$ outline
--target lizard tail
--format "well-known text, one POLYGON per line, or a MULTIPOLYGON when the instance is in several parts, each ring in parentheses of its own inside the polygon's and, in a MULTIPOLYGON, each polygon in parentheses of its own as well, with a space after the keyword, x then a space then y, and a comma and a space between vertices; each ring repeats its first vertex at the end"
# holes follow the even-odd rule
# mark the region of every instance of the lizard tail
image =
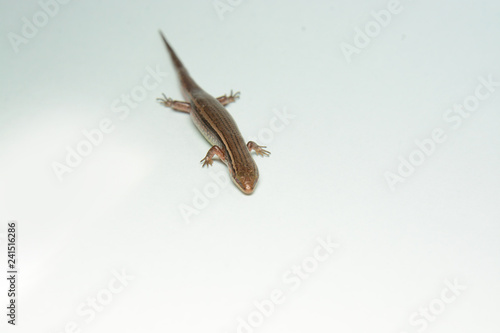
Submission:
POLYGON ((166 39, 166 38, 160 29, 159 32, 161 36, 173 62, 177 70, 184 69, 185 69, 184 66, 180 60, 177 56, 175 52, 166 39))
POLYGON ((190 76, 187 70, 176 54, 175 52, 166 39, 166 38, 160 29, 159 32, 162 38, 170 56, 178 74, 180 80, 183 84, 184 86, 189 87, 197 88, 198 86, 190 76))

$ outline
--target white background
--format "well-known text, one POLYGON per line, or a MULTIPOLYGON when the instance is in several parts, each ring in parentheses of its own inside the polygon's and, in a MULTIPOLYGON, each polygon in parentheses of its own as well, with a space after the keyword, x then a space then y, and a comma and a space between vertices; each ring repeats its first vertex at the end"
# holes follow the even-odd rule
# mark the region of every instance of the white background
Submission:
POLYGON ((444 119, 453 105, 472 101, 481 77, 500 83, 500 3, 496 1, 402 1, 386 26, 379 27, 371 13, 388 9, 387 1, 220 1, 233 9, 219 14, 211 1, 71 1, 52 9, 54 15, 23 43, 13 47, 12 34, 22 37, 24 26, 43 10, 37 1, 1 2, 0 184, 1 270, 6 271, 5 234, 7 221, 16 220, 19 225, 18 327, 6 325, 7 282, 0 279, 1 332, 238 332, 239 319, 253 318, 254 327, 239 328, 239 332, 498 332, 500 304, 499 129, 500 86, 460 123, 444 119), (246 197, 231 182, 219 188, 209 175, 228 173, 225 165, 217 161, 210 170, 198 164, 210 147, 186 115, 162 107, 154 100, 162 94, 182 100, 178 81, 158 32, 161 28, 197 82, 215 97, 239 89, 242 98, 228 107, 246 139, 254 138, 273 152, 270 158, 255 157, 261 176, 255 194, 246 197), (65 163, 68 147, 74 149, 86 139, 81 131, 97 129, 101 120, 110 119, 113 128, 81 163, 58 180, 53 163, 65 163), (113 109, 124 95, 140 90, 149 69, 162 71, 161 83, 123 117, 113 109), (260 322, 254 302, 269 299, 274 288, 283 292, 282 302, 260 322), (388 172, 397 175, 400 162, 424 156, 414 171, 391 188, 386 178, 388 172), (367 27, 373 28, 369 43, 347 58, 342 49, 367 27), (447 138, 426 155, 419 154, 415 141, 429 140, 436 128, 447 138), (295 291, 289 279, 291 267, 304 265, 309 272, 295 291), (322 250, 321 263, 313 257, 320 240, 329 238, 339 245, 331 254, 322 250), (134 277, 112 295, 108 285, 116 286, 114 271, 134 277), (276 111, 293 115, 285 124, 276 119, 276 111), (87 301, 98 298, 99 311, 91 309, 87 301), (454 293, 446 285, 455 283, 462 287, 454 293), (197 194, 212 190, 205 202, 197 194), (419 313, 429 307, 429 320, 419 313), (182 215, 190 206, 192 215, 182 215))

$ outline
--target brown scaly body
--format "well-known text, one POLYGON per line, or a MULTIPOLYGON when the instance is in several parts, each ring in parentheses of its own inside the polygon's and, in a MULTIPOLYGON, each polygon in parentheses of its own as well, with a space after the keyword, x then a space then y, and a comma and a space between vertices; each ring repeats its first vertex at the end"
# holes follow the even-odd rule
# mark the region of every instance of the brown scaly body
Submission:
POLYGON ((214 98, 199 87, 189 74, 161 32, 160 33, 170 55, 178 74, 183 92, 187 98, 188 102, 175 101, 165 96, 160 101, 163 105, 178 111, 189 113, 194 123, 207 140, 213 145, 202 161, 204 166, 212 165, 212 159, 215 154, 225 163, 234 182, 245 194, 251 194, 254 190, 259 177, 258 168, 249 152, 253 150, 259 155, 267 156, 271 153, 251 140, 246 145, 234 120, 224 106, 239 98, 239 92, 233 95, 214 98))

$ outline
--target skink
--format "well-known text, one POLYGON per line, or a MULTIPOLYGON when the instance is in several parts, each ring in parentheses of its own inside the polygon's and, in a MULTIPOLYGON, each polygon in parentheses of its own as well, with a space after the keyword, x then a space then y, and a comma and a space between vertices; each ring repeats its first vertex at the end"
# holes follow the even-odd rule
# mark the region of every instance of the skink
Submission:
POLYGON ((252 150, 262 156, 268 156, 270 152, 265 150, 266 146, 260 146, 251 140, 246 144, 233 118, 224 107, 239 98, 239 92, 218 98, 214 98, 197 85, 181 62, 161 31, 159 32, 166 46, 178 75, 184 95, 188 101, 176 101, 166 97, 158 99, 161 104, 174 110, 189 113, 197 128, 212 145, 205 157, 201 161, 205 167, 212 165, 214 156, 218 156, 227 166, 231 177, 238 188, 245 194, 251 194, 254 190, 259 177, 257 165, 250 154, 252 150))

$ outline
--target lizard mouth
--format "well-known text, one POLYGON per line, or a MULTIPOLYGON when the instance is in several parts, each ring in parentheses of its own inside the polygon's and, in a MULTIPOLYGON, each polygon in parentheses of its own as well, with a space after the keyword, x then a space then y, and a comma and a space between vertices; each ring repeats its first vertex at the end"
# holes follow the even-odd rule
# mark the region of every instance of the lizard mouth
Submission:
POLYGON ((248 177, 236 177, 234 178, 233 178, 237 186, 242 192, 246 194, 250 194, 253 193, 254 189, 255 189, 256 179, 248 177))
POLYGON ((246 184, 244 188, 242 188, 242 191, 246 194, 250 194, 254 191, 254 187, 252 185, 246 184))

